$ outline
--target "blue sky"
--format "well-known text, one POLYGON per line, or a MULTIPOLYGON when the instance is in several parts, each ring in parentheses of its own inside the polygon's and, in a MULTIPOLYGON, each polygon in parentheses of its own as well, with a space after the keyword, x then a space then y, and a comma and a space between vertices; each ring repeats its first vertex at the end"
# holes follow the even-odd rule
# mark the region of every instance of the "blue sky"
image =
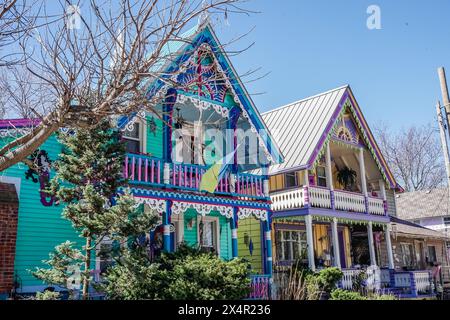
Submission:
POLYGON ((336 1, 316 0, 312 1, 292 0, 254 0, 245 4, 246 8, 262 12, 251 16, 233 15, 229 16, 229 26, 222 24, 217 26, 216 30, 222 42, 226 42, 255 28, 250 34, 232 45, 229 49, 242 49, 254 42, 254 46, 242 53, 231 58, 239 73, 244 73, 250 69, 260 68, 259 75, 270 72, 268 76, 246 85, 251 93, 265 93, 252 96, 259 109, 263 111, 349 83, 370 125, 382 122, 399 129, 414 124, 435 124, 435 106, 437 99, 441 99, 437 70, 440 65, 445 67, 450 81, 450 24, 446 15, 450 12, 450 1, 441 0, 423 1, 389 0, 385 1, 343 0, 336 1), (367 7, 373 3, 381 8, 381 30, 370 30, 366 27, 367 7))

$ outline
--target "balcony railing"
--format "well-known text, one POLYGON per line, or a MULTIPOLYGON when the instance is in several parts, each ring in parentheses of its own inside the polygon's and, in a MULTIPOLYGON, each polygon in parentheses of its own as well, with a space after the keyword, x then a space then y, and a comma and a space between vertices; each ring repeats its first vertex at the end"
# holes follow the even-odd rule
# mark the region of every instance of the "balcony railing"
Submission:
POLYGON ((332 209, 336 210, 359 213, 367 213, 375 215, 386 215, 386 205, 383 199, 370 196, 366 198, 363 194, 350 192, 341 190, 331 190, 326 188, 314 186, 302 187, 296 189, 277 192, 270 195, 272 203, 272 210, 279 211, 303 208, 308 206, 318 208, 332 209))
MULTIPOLYGON (((166 163, 161 159, 144 155, 134 154, 127 154, 124 163, 123 176, 132 184, 162 187, 166 187, 183 190, 194 191, 198 191, 202 177, 209 167, 200 165, 177 163, 166 163)), ((215 194, 261 199, 268 197, 268 186, 265 182, 264 176, 242 173, 232 174, 228 172, 220 181, 215 191, 215 194)))
MULTIPOLYGON (((416 297, 432 295, 434 291, 430 271, 426 270, 414 271, 397 271, 385 269, 380 269, 379 271, 373 272, 364 277, 367 286, 371 281, 371 285, 376 289, 379 289, 385 292, 394 294, 400 297, 416 297)), ((340 283, 340 287, 346 290, 354 290, 355 281, 360 273, 366 271, 358 269, 343 269, 343 277, 340 283)))

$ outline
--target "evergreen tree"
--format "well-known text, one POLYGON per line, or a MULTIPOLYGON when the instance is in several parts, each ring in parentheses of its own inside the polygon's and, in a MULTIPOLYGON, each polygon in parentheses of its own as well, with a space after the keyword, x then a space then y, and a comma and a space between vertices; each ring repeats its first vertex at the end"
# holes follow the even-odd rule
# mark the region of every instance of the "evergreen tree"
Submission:
POLYGON ((71 222, 74 228, 84 240, 84 245, 81 250, 76 248, 74 243, 66 242, 56 247, 47 262, 49 269, 39 268, 32 274, 46 283, 69 287, 68 283, 73 279, 73 270, 81 267, 80 280, 82 291, 82 298, 87 300, 90 281, 90 276, 96 247, 105 237, 121 243, 146 232, 157 224, 157 216, 152 212, 139 212, 132 196, 126 193, 118 194, 119 188, 125 186, 126 182, 122 176, 123 165, 125 157, 125 145, 120 140, 120 132, 111 125, 109 121, 104 120, 96 128, 88 130, 79 130, 74 134, 61 134, 59 138, 65 149, 55 164, 56 174, 51 182, 49 191, 57 197, 61 203, 65 204, 62 215, 71 222))

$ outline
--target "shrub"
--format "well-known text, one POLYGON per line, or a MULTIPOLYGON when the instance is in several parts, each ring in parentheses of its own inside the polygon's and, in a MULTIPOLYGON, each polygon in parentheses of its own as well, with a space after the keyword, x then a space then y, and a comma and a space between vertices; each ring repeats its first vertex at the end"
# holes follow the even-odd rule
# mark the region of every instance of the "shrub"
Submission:
POLYGON ((342 279, 343 275, 343 273, 339 268, 335 267, 329 267, 331 268, 327 268, 320 270, 318 274, 316 275, 318 279, 318 283, 319 285, 321 290, 326 292, 329 293, 334 289, 335 289, 338 281, 342 279))
POLYGON ((367 300, 367 298, 366 298, 358 293, 358 292, 349 291, 341 289, 336 289, 331 292, 331 299, 329 300, 367 300))
POLYGON ((241 259, 234 259, 230 261, 224 261, 210 253, 204 253, 182 244, 175 253, 164 253, 151 264, 144 249, 138 248, 132 251, 127 251, 120 261, 109 269, 105 277, 105 282, 99 286, 99 290, 104 291, 108 299, 162 299, 166 300, 175 299, 203 300, 222 299, 241 299, 247 297, 250 292, 249 264, 241 259))
POLYGON ((35 298, 35 300, 60 300, 61 298, 60 293, 55 291, 46 290, 43 292, 37 292, 35 298))

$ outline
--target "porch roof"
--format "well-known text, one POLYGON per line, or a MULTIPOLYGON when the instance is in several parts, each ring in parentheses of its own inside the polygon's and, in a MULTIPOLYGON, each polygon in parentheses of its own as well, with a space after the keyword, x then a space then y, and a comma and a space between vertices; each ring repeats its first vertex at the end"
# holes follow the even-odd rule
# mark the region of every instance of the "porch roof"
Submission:
POLYGON ((434 230, 429 229, 411 222, 394 217, 391 217, 391 222, 393 225, 393 230, 399 235, 407 237, 412 237, 416 238, 418 236, 428 238, 432 238, 446 240, 450 240, 450 238, 446 236, 442 233, 434 230))
POLYGON ((447 188, 435 188, 435 189, 401 193, 396 195, 396 202, 397 216, 402 219, 409 220, 415 220, 423 218, 450 216, 449 207, 449 196, 447 188))

